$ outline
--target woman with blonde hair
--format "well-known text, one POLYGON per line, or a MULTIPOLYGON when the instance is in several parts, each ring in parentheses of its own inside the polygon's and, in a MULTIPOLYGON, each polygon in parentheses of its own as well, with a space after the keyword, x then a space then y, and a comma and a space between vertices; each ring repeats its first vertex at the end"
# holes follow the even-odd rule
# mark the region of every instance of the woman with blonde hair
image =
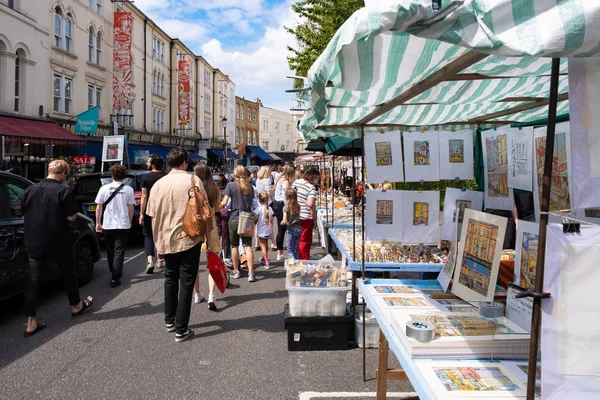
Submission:
POLYGON ((283 169, 272 190, 273 201, 272 206, 273 211, 278 223, 278 230, 276 239, 277 251, 277 260, 279 261, 284 258, 283 251, 283 246, 286 230, 286 226, 283 222, 283 209, 285 205, 286 197, 286 190, 291 187, 291 186, 295 180, 296 170, 294 166, 290 164, 286 164, 283 169))
MULTIPOLYGON (((204 242, 201 249, 201 252, 208 253, 206 242, 210 240, 212 247, 212 251, 218 254, 221 250, 221 245, 219 239, 218 231, 216 228, 215 211, 219 205, 220 201, 220 190, 212 178, 211 169, 205 163, 200 163, 194 167, 194 172, 202 182, 207 195, 208 201, 211 208, 213 229, 209 232, 209 236, 204 242)), ((208 277, 209 292, 208 297, 208 307, 212 312, 217 310, 214 297, 215 282, 209 272, 208 277)), ((203 301, 199 288, 199 275, 197 275, 194 287, 194 303, 198 304, 203 301)))
POLYGON ((234 168, 234 175, 235 181, 228 184, 224 191, 224 195, 220 205, 224 208, 231 198, 231 212, 229 222, 230 244, 231 248, 234 271, 230 277, 238 280, 241 276, 239 267, 240 263, 239 247, 240 239, 245 250, 249 272, 248 277, 249 282, 256 282, 253 266, 254 257, 252 246, 252 236, 241 236, 238 232, 238 228, 241 211, 252 213, 257 207, 255 206, 256 202, 254 189, 249 183, 246 176, 246 167, 239 165, 234 168))

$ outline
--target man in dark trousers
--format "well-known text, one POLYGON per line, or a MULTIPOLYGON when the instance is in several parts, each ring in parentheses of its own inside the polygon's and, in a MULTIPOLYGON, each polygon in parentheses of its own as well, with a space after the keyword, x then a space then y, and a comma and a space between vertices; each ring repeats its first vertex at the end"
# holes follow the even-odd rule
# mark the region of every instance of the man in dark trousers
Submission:
POLYGON ((65 161, 57 160, 50 163, 48 169, 48 177, 40 182, 28 188, 23 195, 22 208, 24 219, 25 245, 30 258, 29 265, 29 276, 25 294, 25 304, 24 309, 27 320, 24 336, 29 337, 44 329, 45 325, 37 320, 36 313, 40 285, 47 267, 48 259, 53 258, 57 263, 61 271, 71 310, 72 316, 79 316, 93 304, 93 298, 89 296, 81 302, 78 288, 74 262, 73 245, 68 222, 74 221, 77 210, 77 206, 69 195, 69 188, 64 184, 69 171, 69 166, 65 161))
POLYGON ((152 218, 146 214, 146 210, 151 190, 155 183, 165 175, 163 171, 164 167, 164 161, 162 157, 156 154, 151 154, 148 159, 147 166, 150 172, 142 176, 141 181, 142 194, 140 208, 139 224, 143 226, 145 251, 147 258, 146 274, 152 274, 155 268, 164 268, 164 259, 158 254, 156 254, 152 230, 152 218), (156 264, 152 261, 155 254, 156 256, 156 264))

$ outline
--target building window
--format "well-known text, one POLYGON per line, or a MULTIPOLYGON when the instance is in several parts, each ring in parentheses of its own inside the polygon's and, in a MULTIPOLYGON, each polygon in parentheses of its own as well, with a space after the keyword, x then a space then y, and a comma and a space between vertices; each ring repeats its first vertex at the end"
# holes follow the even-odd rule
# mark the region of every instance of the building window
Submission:
POLYGON ((157 38, 158 37, 153 37, 153 58, 161 62, 164 62, 164 57, 165 43, 157 38))
POLYGON ((250 108, 248 108, 248 121, 251 121, 252 119, 252 109, 250 108))
POLYGON ((254 140, 253 143, 256 144, 260 143, 259 142, 258 132, 256 131, 253 132, 254 136, 254 140))
POLYGON ((19 113, 20 109, 20 90, 21 76, 20 65, 21 61, 21 57, 17 51, 17 57, 15 60, 15 86, 14 95, 15 93, 14 100, 14 111, 19 113))
POLYGON ((96 37, 94 29, 91 27, 89 28, 88 37, 88 61, 93 64, 96 64, 96 37))
POLYGON ((54 112, 59 113, 72 114, 72 78, 64 76, 65 75, 54 74, 53 79, 53 100, 54 112))
POLYGON ((286 124, 286 133, 289 133, 290 131, 290 124, 286 124))
POLYGON ((212 80, 211 72, 209 71, 205 71, 204 76, 205 86, 209 88, 211 87, 211 78, 212 80))
POLYGON ((207 94, 205 97, 205 112, 211 113, 211 96, 207 94))
POLYGON ((96 36, 96 64, 98 65, 102 65, 102 35, 99 31, 96 36))
POLYGON ((253 110, 253 122, 257 122, 257 111, 255 110, 253 110))
POLYGON ((70 14, 64 16, 60 8, 56 6, 55 10, 54 21, 54 46, 60 49, 70 52, 72 48, 72 18, 70 14))
POLYGON ((265 151, 269 151, 268 150, 269 141, 264 141, 263 139, 262 143, 262 147, 265 151))
POLYGON ((97 106, 100 107, 101 105, 101 87, 98 86, 93 84, 89 84, 91 85, 88 85, 88 109, 90 109, 97 106))
POLYGON ((279 122, 275 122, 275 132, 279 132, 279 122))
POLYGON ((204 138, 208 138, 210 134, 211 130, 210 128, 211 122, 210 120, 205 120, 204 123, 204 138))
POLYGON ((102 12, 102 0, 89 0, 88 4, 90 8, 99 14, 103 13, 102 12))
POLYGON ((164 110, 157 108, 153 108, 153 131, 160 132, 164 132, 164 110))
POLYGON ((130 104, 128 108, 119 110, 118 111, 116 120, 120 126, 130 127, 133 126, 133 120, 132 105, 130 104))

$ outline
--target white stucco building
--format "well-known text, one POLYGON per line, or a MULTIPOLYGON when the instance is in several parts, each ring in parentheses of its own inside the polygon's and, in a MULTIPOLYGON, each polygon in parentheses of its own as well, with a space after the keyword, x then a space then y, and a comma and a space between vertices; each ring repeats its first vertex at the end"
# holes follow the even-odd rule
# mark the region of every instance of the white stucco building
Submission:
POLYGON ((302 140, 297 129, 297 120, 296 115, 282 111, 267 107, 261 106, 260 109, 260 144, 262 148, 269 152, 299 152, 299 144, 302 140))

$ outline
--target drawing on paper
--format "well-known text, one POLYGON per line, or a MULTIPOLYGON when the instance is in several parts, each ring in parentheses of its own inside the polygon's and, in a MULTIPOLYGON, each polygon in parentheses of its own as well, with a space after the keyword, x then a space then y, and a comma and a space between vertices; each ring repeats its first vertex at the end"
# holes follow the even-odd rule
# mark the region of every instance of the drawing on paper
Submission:
MULTIPOLYGON (((550 202, 550 211, 556 211, 570 209, 571 207, 569 191, 568 163, 567 158, 566 137, 566 133, 556 133, 552 165, 552 176, 550 202)), ((546 137, 539 137, 535 139, 536 168, 536 172, 538 176, 538 184, 539 204, 541 204, 542 188, 543 182, 544 164, 546 141, 546 137)))
POLYGON ((390 307, 427 307, 431 305, 423 299, 418 297, 383 297, 383 300, 386 305, 390 307))
POLYGON ((444 387, 448 391, 460 391, 464 392, 481 391, 516 391, 520 388, 497 367, 457 367, 453 368, 433 368, 436 376, 439 378, 444 387))
POLYGON ((481 222, 470 219, 468 224, 463 255, 463 263, 460 267, 459 283, 483 296, 487 296, 495 249, 499 231, 499 227, 495 225, 481 222))
POLYGON ((429 141, 414 141, 414 166, 421 166, 430 165, 430 158, 429 141))
POLYGON ((413 226, 428 226, 429 214, 429 203, 421 202, 415 202, 413 206, 413 226))
POLYGON ((461 224, 463 223, 465 209, 471 209, 472 207, 472 201, 468 200, 456 200, 456 211, 453 217, 453 221, 451 222, 456 222, 458 216, 458 223, 461 224))
POLYGON ((373 287, 376 293, 389 294, 404 294, 417 293, 420 291, 410 286, 383 286, 375 285, 373 287))
POLYGON ((536 233, 524 232, 523 235, 521 254, 520 275, 519 285, 525 288, 533 288, 535 284, 535 278, 537 258, 538 244, 539 237, 536 233))
POLYGON ((586 219, 587 218, 600 218, 600 208, 588 208, 584 210, 586 219))
POLYGON ((426 314, 422 315, 410 315, 411 320, 425 320, 433 324, 436 330, 436 335, 443 336, 481 336, 498 334, 503 333, 513 333, 513 331, 504 325, 493 320, 487 320, 481 317, 475 316, 453 316, 441 314, 426 314))
POLYGON ((464 163, 464 139, 449 139, 449 163, 464 163))
POLYGON ((508 175, 507 148, 507 134, 502 134, 495 137, 487 138, 486 141, 487 168, 487 176, 488 180, 487 185, 488 193, 489 197, 509 198, 508 175))
MULTIPOLYGON (((528 375, 528 365, 526 364, 518 364, 517 367, 521 370, 527 375, 528 375)), ((541 367, 539 366, 537 367, 536 368, 536 380, 541 380, 541 367)))
POLYGON ((382 224, 389 225, 393 224, 393 200, 377 200, 376 207, 376 224, 382 224))
POLYGON ((457 244, 454 240, 453 242, 452 240, 447 260, 443 268, 443 274, 447 276, 449 278, 451 278, 453 274, 456 261, 457 251, 457 244))
POLYGON ((376 164, 378 166, 387 166, 392 165, 392 149, 390 140, 385 142, 375 142, 376 164))
POLYGON ((515 177, 522 176, 526 176, 528 172, 528 158, 529 150, 527 147, 527 138, 515 138, 512 142, 512 176, 515 177))

